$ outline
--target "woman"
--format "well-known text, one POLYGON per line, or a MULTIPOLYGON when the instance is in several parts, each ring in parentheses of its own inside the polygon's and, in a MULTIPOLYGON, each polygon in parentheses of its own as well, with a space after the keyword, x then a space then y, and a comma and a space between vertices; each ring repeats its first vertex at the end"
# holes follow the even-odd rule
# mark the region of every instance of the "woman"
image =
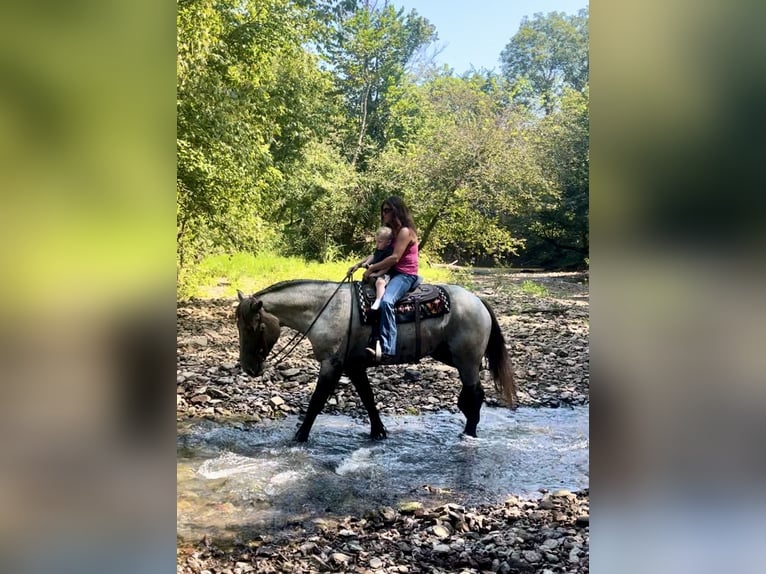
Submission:
MULTIPOLYGON (((418 269, 418 241, 416 229, 411 214, 401 198, 397 196, 390 196, 381 205, 381 223, 393 230, 393 253, 380 261, 367 267, 363 277, 365 280, 377 271, 388 268, 391 278, 386 288, 380 307, 380 332, 382 352, 381 363, 393 363, 396 352, 397 332, 394 309, 394 304, 411 289, 417 279, 418 269)), ((368 348, 367 350, 374 358, 376 350, 368 348)))

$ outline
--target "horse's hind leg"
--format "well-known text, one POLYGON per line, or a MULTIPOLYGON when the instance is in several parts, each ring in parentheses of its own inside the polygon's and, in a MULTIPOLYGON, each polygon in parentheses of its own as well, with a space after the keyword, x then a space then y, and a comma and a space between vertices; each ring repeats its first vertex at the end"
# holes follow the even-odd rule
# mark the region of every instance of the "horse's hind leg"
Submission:
POLYGON ((479 364, 471 367, 461 367, 458 369, 463 386, 458 399, 458 407, 466 417, 465 434, 476 438, 476 431, 480 418, 480 412, 483 402, 485 394, 480 382, 479 371, 479 364))
POLYGON ((323 361, 320 366, 320 371, 318 381, 309 403, 307 411, 302 424, 294 437, 297 442, 305 442, 308 438, 312 426, 317 416, 324 406, 327 400, 339 381, 342 369, 338 360, 331 359, 323 361))
POLYGON ((380 418, 378 409, 376 407, 373 393, 365 367, 355 365, 347 368, 346 371, 358 394, 369 416, 371 427, 370 438, 374 440, 386 438, 387 434, 386 430, 380 418))

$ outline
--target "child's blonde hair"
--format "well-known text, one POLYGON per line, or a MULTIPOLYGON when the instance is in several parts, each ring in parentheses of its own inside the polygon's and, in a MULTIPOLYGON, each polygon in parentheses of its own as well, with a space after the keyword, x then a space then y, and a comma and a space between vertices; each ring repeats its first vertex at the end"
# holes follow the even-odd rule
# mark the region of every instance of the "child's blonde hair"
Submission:
POLYGON ((388 238, 392 238, 393 232, 391 228, 387 226, 381 226, 377 231, 375 235, 375 239, 381 238, 385 239, 388 238))

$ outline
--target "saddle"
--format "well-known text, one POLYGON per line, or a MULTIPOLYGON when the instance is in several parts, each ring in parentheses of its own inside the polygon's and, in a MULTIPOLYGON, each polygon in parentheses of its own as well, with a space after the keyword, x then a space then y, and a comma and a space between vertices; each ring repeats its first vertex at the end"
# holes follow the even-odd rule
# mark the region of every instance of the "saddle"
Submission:
MULTIPOLYGON (((395 305, 396 324, 416 322, 416 354, 420 355, 420 320, 425 319, 439 317, 450 312, 450 300, 446 291, 441 287, 430 284, 424 284, 419 280, 413 289, 406 293, 395 305)), ((359 308, 361 323, 365 325, 373 325, 373 340, 378 338, 379 312, 371 310, 371 306, 375 300, 376 296, 375 287, 366 282, 354 282, 359 308)))

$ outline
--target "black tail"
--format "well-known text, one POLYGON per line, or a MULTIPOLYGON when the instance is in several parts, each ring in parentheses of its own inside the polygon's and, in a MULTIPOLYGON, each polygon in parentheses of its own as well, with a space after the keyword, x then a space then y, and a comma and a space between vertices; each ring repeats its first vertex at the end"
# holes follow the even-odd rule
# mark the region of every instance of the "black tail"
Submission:
POLYGON ((496 390, 503 396, 510 408, 515 409, 517 405, 517 395, 512 364, 505 344, 505 340, 495 315, 488 303, 482 299, 482 302, 490 314, 491 320, 491 329, 490 336, 485 353, 489 363, 489 367, 493 377, 496 390))

